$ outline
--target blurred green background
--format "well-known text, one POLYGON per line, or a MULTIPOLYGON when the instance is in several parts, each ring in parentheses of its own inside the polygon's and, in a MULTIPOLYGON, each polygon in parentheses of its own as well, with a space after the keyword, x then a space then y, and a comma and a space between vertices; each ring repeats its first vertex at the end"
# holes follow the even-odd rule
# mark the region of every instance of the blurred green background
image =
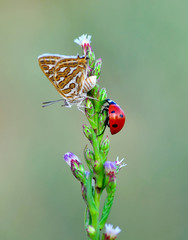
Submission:
POLYGON ((92 46, 97 58, 101 57, 103 62, 100 86, 107 89, 108 97, 117 102, 126 112, 127 119, 125 127, 119 134, 111 137, 109 129, 106 129, 112 143, 108 159, 113 161, 118 157, 126 157, 127 167, 122 170, 118 176, 118 186, 115 201, 108 222, 123 229, 118 239, 135 240, 188 240, 188 217, 187 169, 188 151, 187 140, 188 132, 187 125, 188 115, 187 111, 188 65, 188 1, 167 0, 149 1, 145 0, 89 1, 83 0, 55 1, 0 0, 0 30, 1 74, 0 97, 0 240, 59 240, 86 239, 83 222, 85 206, 80 193, 80 186, 63 160, 61 155, 68 151, 72 151, 83 160, 83 149, 88 142, 82 132, 82 124, 87 122, 83 114, 75 108, 61 108, 59 103, 43 110, 40 105, 43 101, 59 99, 59 95, 38 66, 37 56, 46 52, 68 55, 81 54, 81 48, 72 41, 83 33, 92 34, 92 46))

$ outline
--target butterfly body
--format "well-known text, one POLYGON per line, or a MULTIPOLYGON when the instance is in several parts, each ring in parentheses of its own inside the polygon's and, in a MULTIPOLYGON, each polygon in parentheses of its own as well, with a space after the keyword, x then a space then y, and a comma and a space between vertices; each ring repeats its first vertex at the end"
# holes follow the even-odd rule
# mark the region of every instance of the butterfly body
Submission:
POLYGON ((75 104, 79 107, 81 103, 86 97, 88 92, 95 86, 96 82, 96 76, 87 77, 87 71, 88 69, 86 56, 67 56, 55 54, 43 54, 38 57, 39 64, 43 72, 53 85, 59 93, 65 100, 65 106, 69 107, 73 104, 75 104))

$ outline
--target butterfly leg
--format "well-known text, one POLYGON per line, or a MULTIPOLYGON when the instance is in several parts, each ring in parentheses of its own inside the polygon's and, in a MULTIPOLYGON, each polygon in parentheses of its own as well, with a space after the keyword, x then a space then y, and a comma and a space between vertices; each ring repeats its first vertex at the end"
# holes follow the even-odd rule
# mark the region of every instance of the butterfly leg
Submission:
POLYGON ((87 95, 86 99, 87 98, 98 101, 100 100, 87 95))
POLYGON ((81 107, 86 108, 86 106, 80 104, 83 102, 81 100, 77 105, 78 110, 85 114, 85 113, 81 108, 80 110, 81 107))
POLYGON ((64 104, 60 106, 65 107, 69 107, 70 108, 72 106, 68 101, 64 100, 64 104))

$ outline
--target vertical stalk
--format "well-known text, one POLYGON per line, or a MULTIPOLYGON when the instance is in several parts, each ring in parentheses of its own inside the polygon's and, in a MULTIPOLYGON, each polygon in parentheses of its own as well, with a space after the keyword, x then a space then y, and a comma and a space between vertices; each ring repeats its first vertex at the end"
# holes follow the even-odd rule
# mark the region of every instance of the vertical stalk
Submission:
POLYGON ((103 174, 100 170, 102 167, 101 163, 102 161, 100 153, 100 143, 99 143, 97 135, 99 131, 99 116, 100 106, 97 102, 94 106, 95 111, 94 120, 97 128, 93 129, 93 134, 92 143, 95 156, 94 176, 95 181, 94 196, 94 200, 96 208, 96 214, 94 215, 94 219, 92 219, 93 227, 95 228, 96 232, 95 240, 100 240, 100 235, 99 216, 100 205, 101 191, 103 179, 103 174))

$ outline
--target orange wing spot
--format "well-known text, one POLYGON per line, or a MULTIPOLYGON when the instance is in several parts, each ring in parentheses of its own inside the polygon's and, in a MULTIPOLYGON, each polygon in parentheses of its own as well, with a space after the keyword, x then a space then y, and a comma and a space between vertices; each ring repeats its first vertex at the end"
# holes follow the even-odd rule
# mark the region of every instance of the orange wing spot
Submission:
POLYGON ((69 87, 72 89, 76 88, 75 87, 75 84, 73 83, 71 83, 69 87))
POLYGON ((76 83, 79 84, 81 80, 81 79, 78 75, 76 78, 76 83))
POLYGON ((58 84, 58 88, 63 89, 65 85, 64 81, 60 81, 58 84))
POLYGON ((63 90, 62 91, 63 94, 67 94, 71 92, 71 90, 72 89, 68 88, 63 90))
POLYGON ((43 65, 43 69, 46 70, 50 69, 49 68, 49 66, 45 65, 43 65))
POLYGON ((64 72, 64 76, 68 75, 70 71, 70 68, 67 67, 64 71, 63 74, 64 72))
POLYGON ((46 72, 45 74, 48 78, 50 76, 49 72, 46 72))
POLYGON ((63 72, 56 71, 57 75, 61 77, 66 77, 70 71, 70 68, 65 69, 63 72))
MULTIPOLYGON (((63 79, 60 83, 59 81, 58 87, 62 88, 61 89, 65 87, 72 79, 72 76, 71 75, 66 77, 65 76, 64 81, 63 79)), ((56 76, 55 79, 55 81, 58 81, 57 78, 58 77, 60 76, 56 76)))
POLYGON ((70 67, 77 67, 78 66, 78 62, 67 62, 66 65, 70 67))
POLYGON ((59 81, 60 80, 60 76, 58 74, 55 78, 55 81, 59 81))
POLYGON ((39 59, 39 61, 41 64, 45 64, 46 61, 39 59))
POLYGON ((48 72, 51 74, 55 73, 54 72, 54 67, 52 67, 48 72))

